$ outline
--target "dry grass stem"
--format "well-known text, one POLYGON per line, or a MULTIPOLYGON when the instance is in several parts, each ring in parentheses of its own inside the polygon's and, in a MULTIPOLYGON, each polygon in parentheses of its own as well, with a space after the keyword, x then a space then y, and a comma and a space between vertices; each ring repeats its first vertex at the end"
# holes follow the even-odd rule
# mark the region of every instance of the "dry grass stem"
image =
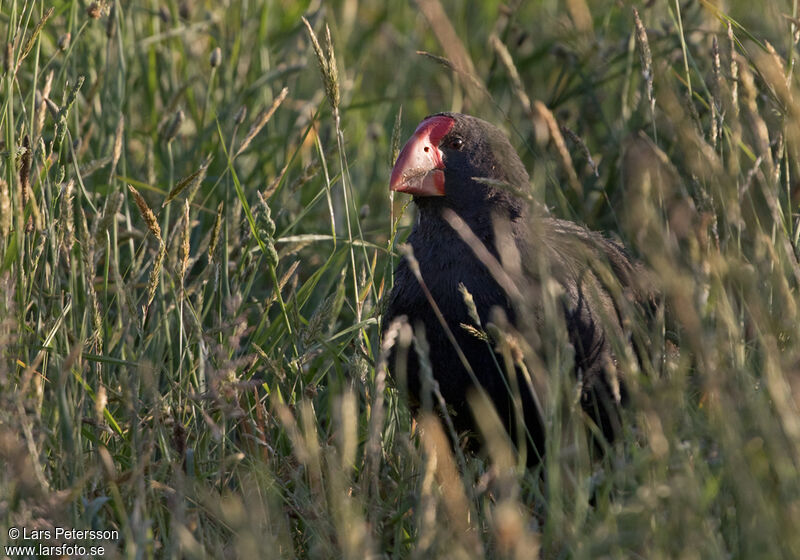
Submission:
POLYGON ((571 156, 568 150, 559 126, 552 112, 541 102, 537 100, 534 103, 534 110, 543 119, 547 126, 549 135, 556 149, 563 170, 567 176, 570 186, 580 198, 583 196, 583 188, 573 164, 571 156))

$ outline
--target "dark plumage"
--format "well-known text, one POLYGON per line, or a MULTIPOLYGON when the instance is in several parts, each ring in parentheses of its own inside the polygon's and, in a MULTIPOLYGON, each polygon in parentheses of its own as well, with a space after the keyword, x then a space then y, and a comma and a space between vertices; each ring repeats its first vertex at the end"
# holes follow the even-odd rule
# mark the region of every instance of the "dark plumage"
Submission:
MULTIPOLYGON (((610 339, 617 335, 623 337, 620 310, 610 292, 616 291, 600 280, 599 270, 611 270, 622 295, 634 303, 648 299, 637 285, 638 271, 621 246, 575 224, 532 211, 514 192, 527 192, 530 177, 505 135, 493 125, 472 116, 444 112, 425 119, 401 152, 392 174, 391 189, 414 195, 419 220, 408 238, 425 284, 476 377, 493 402, 507 429, 514 435, 514 408, 501 365, 504 359, 462 325, 474 325, 458 285, 463 284, 474 299, 482 328, 498 317, 496 309, 501 310, 511 325, 533 341, 540 335, 542 269, 562 287, 560 302, 569 340, 575 350, 575 367, 582 380, 582 405, 610 440, 619 426, 617 410, 625 391, 618 381, 610 339), (475 256, 479 245, 487 248, 490 258, 475 256), (502 267, 487 268, 491 260, 504 263, 502 267), (471 231, 478 240, 464 241, 471 231)), ((466 396, 474 382, 405 257, 399 263, 382 323, 384 335, 394 319, 404 316, 413 328, 424 327, 433 375, 459 429, 473 427, 466 396)), ((517 369, 525 425, 535 452, 528 455, 535 461, 543 449, 543 428, 531 386, 517 369)), ((421 402, 421 365, 414 349, 404 353, 407 384, 412 401, 421 402)), ((403 377, 395 351, 389 365, 396 377, 403 377)))

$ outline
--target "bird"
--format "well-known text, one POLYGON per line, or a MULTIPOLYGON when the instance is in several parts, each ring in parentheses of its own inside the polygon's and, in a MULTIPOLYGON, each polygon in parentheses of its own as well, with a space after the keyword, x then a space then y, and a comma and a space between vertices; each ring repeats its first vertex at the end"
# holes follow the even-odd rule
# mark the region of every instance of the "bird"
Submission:
POLYGON ((616 370, 615 341, 626 340, 624 309, 644 310, 655 298, 643 279, 643 267, 630 257, 624 246, 578 224, 551 216, 547 210, 529 201, 529 174, 507 136, 494 124, 466 114, 444 112, 425 117, 399 153, 391 173, 390 190, 412 195, 418 217, 407 239, 405 255, 394 270, 394 283, 385 303, 380 335, 385 339, 403 323, 409 326, 415 338, 425 340, 423 352, 393 344, 387 362, 393 378, 406 389, 413 411, 430 399, 430 376, 458 431, 478 432, 468 397, 473 389, 489 398, 512 441, 528 446, 528 464, 540 463, 544 454, 545 432, 542 398, 531 379, 537 377, 518 364, 508 369, 498 340, 487 334, 490 324, 501 326, 500 331, 517 333, 532 347, 550 333, 544 333, 544 291, 556 289, 558 308, 574 357, 575 378, 580 388, 580 405, 609 443, 619 436, 620 410, 626 400, 626 385, 616 370), (517 400, 511 387, 517 387, 517 400))

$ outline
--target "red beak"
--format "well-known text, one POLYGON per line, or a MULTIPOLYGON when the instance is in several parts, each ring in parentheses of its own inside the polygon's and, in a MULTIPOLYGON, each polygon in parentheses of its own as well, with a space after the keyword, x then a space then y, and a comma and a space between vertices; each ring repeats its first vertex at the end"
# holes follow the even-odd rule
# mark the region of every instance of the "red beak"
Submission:
POLYGON ((445 187, 444 164, 442 158, 442 153, 438 147, 441 140, 455 124, 455 119, 445 116, 434 116, 423 121, 401 151, 391 174, 390 185, 390 190, 418 196, 445 196, 445 187))

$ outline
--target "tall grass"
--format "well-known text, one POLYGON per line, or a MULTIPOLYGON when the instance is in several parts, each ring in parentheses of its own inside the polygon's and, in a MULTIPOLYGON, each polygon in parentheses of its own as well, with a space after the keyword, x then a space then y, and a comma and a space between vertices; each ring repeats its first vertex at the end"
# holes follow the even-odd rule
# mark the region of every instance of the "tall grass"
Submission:
POLYGON ((12 527, 118 530, 106 555, 132 557, 571 557, 793 558, 800 555, 800 332, 798 328, 800 105, 796 64, 799 15, 794 2, 652 2, 452 2, 320 3, 152 1, 138 3, 6 0, 0 3, 4 54, 0 105, 0 542, 12 527), (506 127, 532 176, 531 195, 555 214, 620 238, 652 271, 668 313, 661 332, 629 326, 652 343, 650 360, 619 359, 631 386, 628 432, 603 459, 591 460, 582 445, 569 359, 554 322, 552 351, 534 365, 549 382, 545 476, 520 468, 497 425, 487 420, 488 453, 451 453, 448 430, 430 415, 414 421, 385 368, 388 347, 411 336, 402 328, 379 340, 380 305, 414 213, 404 200, 389 200, 387 182, 398 145, 424 115, 441 110, 466 111, 506 127))

